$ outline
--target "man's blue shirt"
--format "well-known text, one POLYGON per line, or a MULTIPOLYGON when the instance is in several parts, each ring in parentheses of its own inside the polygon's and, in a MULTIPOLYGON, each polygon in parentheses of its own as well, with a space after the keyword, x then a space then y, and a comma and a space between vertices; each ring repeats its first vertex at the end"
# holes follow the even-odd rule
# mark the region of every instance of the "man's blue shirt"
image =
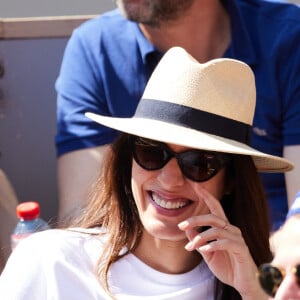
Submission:
MULTIPOLYGON (((57 155, 59 156, 70 151, 112 143, 117 134, 110 129, 101 126, 85 117, 84 113, 88 111, 111 116, 126 117, 132 116, 149 77, 162 54, 157 51, 143 35, 136 23, 129 21, 119 14, 117 9, 94 19, 87 21, 74 31, 67 45, 56 87, 58 95, 57 104, 57 121, 58 129, 56 139, 57 155)), ((232 35, 231 44, 223 56, 241 60, 250 65, 256 75, 257 101, 253 127, 252 146, 261 151, 282 157, 284 145, 300 145, 300 9, 294 5, 273 3, 256 0, 223 0, 230 15, 232 35)), ((274 229, 284 221, 288 208, 284 174, 263 174, 262 177, 270 204, 274 229)))

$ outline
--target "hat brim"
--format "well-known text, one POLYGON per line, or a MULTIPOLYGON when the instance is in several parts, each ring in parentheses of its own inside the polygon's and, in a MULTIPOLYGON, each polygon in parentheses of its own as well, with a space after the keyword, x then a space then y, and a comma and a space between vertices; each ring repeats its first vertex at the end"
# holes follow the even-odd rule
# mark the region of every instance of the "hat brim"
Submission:
POLYGON ((287 160, 283 158, 263 153, 242 143, 229 139, 173 124, 161 121, 150 119, 134 117, 132 118, 120 118, 104 116, 88 112, 84 115, 89 118, 98 123, 119 131, 167 143, 183 146, 190 148, 221 152, 226 153, 246 155, 251 156, 258 171, 268 173, 289 171, 293 169, 293 165, 287 160))

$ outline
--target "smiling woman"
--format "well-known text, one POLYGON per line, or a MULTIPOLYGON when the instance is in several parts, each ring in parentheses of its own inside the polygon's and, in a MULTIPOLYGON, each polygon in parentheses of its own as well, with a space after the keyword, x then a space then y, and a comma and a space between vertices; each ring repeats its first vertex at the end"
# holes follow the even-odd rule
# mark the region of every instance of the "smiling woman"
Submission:
POLYGON ((66 229, 54 229, 29 237, 17 247, 0 279, 0 293, 19 299, 41 299, 46 295, 55 299, 145 299, 243 299, 248 300, 267 299, 256 278, 257 266, 271 259, 267 206, 258 172, 281 172, 291 170, 293 165, 287 160, 260 152, 248 145, 255 105, 255 81, 250 67, 240 61, 229 59, 216 59, 203 64, 199 63, 182 48, 176 47, 171 49, 164 55, 150 78, 133 118, 117 118, 87 113, 88 117, 101 124, 122 131, 107 153, 101 175, 96 183, 89 202, 82 210, 81 216, 66 229), (15 274, 18 268, 18 286, 15 288, 15 274))

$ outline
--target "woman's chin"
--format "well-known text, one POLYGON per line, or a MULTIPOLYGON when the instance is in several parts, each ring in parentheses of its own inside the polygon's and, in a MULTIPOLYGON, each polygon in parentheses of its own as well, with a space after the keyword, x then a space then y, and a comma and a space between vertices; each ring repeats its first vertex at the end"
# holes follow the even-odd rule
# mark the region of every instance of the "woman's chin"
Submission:
POLYGON ((176 225, 164 224, 156 220, 155 222, 151 222, 151 224, 144 224, 144 228, 147 233, 153 237, 158 239, 172 241, 177 242, 182 241, 187 239, 185 233, 178 228, 177 223, 176 225))

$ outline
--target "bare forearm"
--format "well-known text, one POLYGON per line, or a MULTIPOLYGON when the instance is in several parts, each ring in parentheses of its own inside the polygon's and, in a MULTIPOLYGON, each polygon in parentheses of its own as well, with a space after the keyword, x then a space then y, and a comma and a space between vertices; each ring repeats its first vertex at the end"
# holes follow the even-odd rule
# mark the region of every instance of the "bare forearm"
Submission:
POLYGON ((98 176, 100 171, 102 162, 107 146, 99 147, 81 150, 68 153, 62 156, 58 160, 58 181, 59 203, 59 211, 58 213, 59 221, 61 221, 67 217, 76 215, 79 208, 88 200, 88 196, 91 188, 98 176))
POLYGON ((287 188, 288 204, 290 206, 295 197, 296 193, 300 190, 299 180, 300 176, 300 162, 299 158, 300 148, 299 144, 294 146, 286 146, 284 149, 284 157, 289 160, 292 161, 295 167, 292 171, 285 173, 286 185, 287 188))

